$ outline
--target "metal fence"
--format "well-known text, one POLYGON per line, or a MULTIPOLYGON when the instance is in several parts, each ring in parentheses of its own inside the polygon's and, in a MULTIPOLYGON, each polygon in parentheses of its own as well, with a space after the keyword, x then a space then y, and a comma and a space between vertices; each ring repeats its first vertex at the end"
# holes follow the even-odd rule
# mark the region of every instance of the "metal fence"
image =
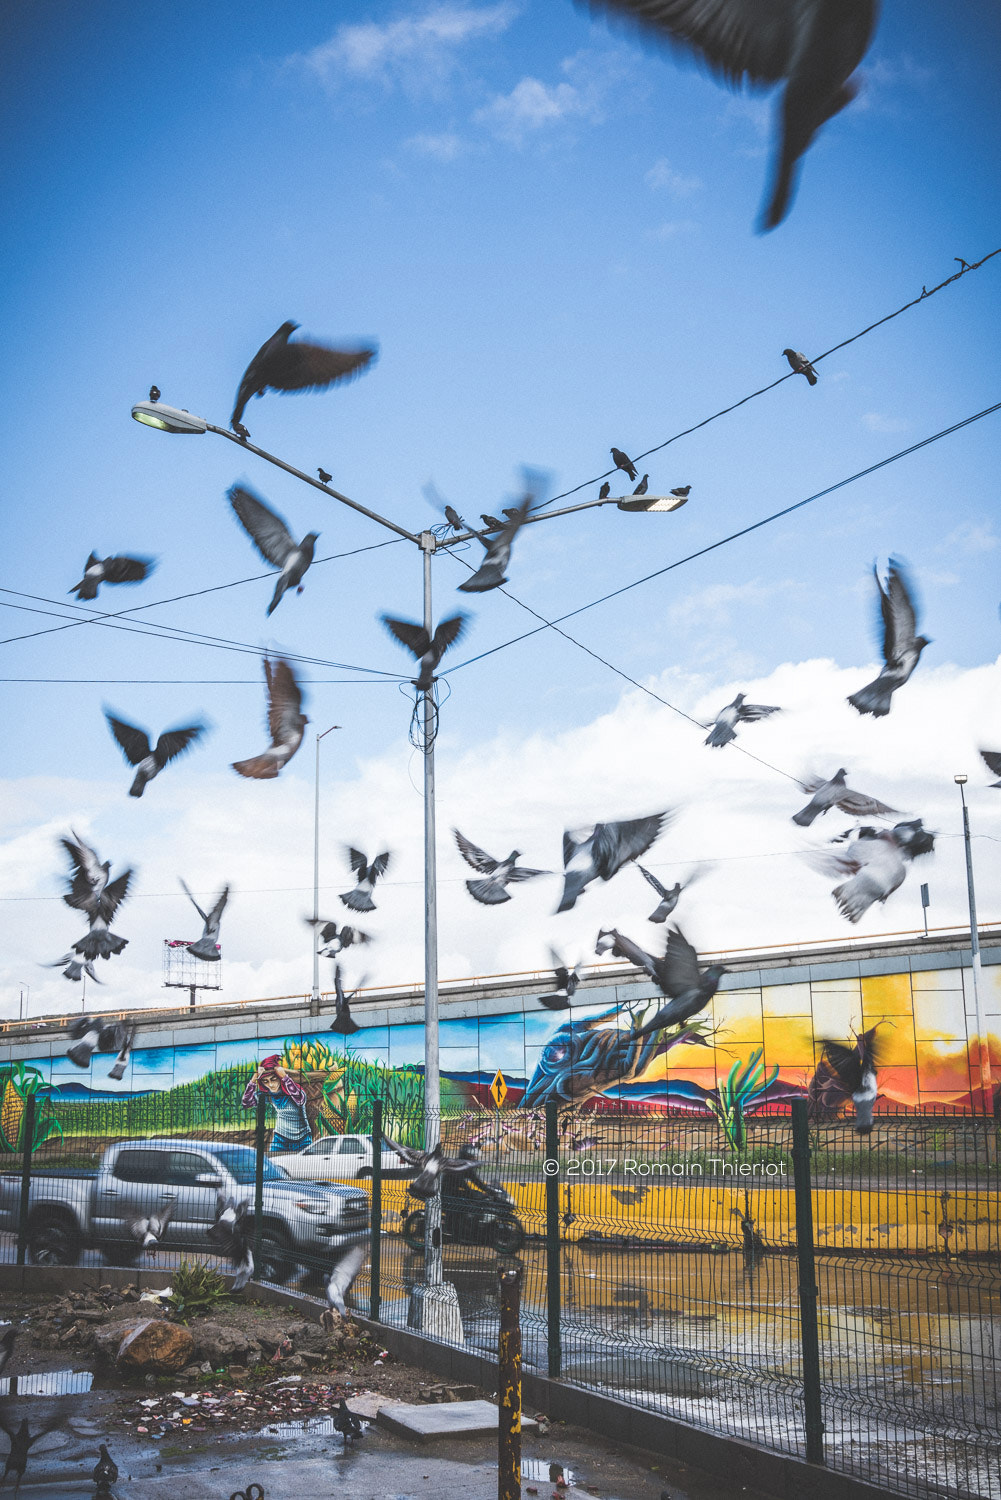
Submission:
MULTIPOLYGON (((660 1110, 509 1110, 446 1115, 437 1123, 448 1160, 476 1154, 473 1172, 440 1176, 444 1277, 456 1290, 464 1345, 494 1355, 498 1335, 497 1262, 517 1258, 522 1264, 522 1327, 525 1366, 722 1434, 748 1439, 912 1495, 1001 1497, 1001 1252, 997 1122, 967 1115, 877 1115, 871 1135, 859 1135, 851 1119, 809 1124, 804 1101, 790 1112, 755 1117, 739 1150, 727 1144, 716 1119, 660 1110)), ((423 1140, 424 1115, 395 1101, 367 1101, 364 1134, 320 1133, 307 1150, 282 1150, 281 1113, 262 1097, 250 1108, 214 1111, 215 1125, 175 1094, 168 1117, 162 1095, 114 1105, 25 1103, 23 1121, 3 1121, 6 1140, 16 1129, 22 1152, 0 1180, 0 1225, 7 1230, 7 1254, 29 1259, 142 1265, 147 1285, 164 1284, 179 1258, 210 1259, 205 1232, 221 1189, 246 1200, 253 1219, 258 1277, 321 1289, 344 1246, 369 1235, 370 1259, 353 1287, 357 1308, 386 1323, 407 1326, 414 1289, 425 1280, 424 1204, 409 1193, 413 1177, 391 1148, 423 1140), (169 1202, 175 1212, 155 1262, 141 1256, 128 1225, 169 1202), (108 1148, 125 1141, 114 1168, 98 1169, 108 1148)))

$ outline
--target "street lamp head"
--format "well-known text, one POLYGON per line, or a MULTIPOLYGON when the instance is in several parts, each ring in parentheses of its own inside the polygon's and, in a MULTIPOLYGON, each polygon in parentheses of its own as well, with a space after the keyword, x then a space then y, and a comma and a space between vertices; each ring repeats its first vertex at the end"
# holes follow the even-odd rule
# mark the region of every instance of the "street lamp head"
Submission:
POLYGON ((206 420, 183 410, 171 407, 161 402, 146 401, 135 404, 132 408, 131 414, 134 420, 144 425, 175 434, 204 434, 208 429, 208 424, 206 420))
POLYGON ((615 503, 620 510, 631 512, 668 512, 676 510, 686 503, 688 496, 669 494, 665 496, 645 495, 631 495, 619 498, 613 497, 615 503))
POLYGON ((954 777, 954 783, 962 787, 967 784, 968 778, 966 774, 959 774, 954 777))

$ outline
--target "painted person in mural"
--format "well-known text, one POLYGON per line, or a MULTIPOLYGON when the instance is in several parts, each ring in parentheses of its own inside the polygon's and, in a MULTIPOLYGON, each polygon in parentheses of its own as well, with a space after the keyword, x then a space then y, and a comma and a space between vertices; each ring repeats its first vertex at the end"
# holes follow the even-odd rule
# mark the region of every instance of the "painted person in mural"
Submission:
POLYGON ((279 1054, 264 1059, 248 1082, 241 1102, 244 1109, 255 1109, 262 1090, 276 1114, 276 1122, 269 1148, 270 1153, 300 1152, 313 1143, 313 1134, 307 1112, 307 1097, 304 1089, 281 1064, 279 1054))

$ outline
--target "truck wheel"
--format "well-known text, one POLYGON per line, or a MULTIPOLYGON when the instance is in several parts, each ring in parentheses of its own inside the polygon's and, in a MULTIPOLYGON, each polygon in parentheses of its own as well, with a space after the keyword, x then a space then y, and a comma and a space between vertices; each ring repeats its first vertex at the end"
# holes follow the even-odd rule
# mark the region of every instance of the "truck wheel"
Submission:
POLYGON ((54 1210, 40 1212, 29 1221, 26 1247, 28 1263, 43 1266, 73 1266, 78 1263, 82 1248, 82 1237, 76 1223, 67 1215, 54 1210))
POLYGON ((402 1233, 405 1241, 410 1248, 418 1252, 423 1253, 425 1245, 425 1228, 426 1218, 424 1210, 415 1210, 404 1216, 402 1224, 402 1233))
POLYGON ((121 1241, 116 1242, 102 1242, 97 1246, 106 1265, 124 1268, 136 1268, 139 1263, 141 1253, 138 1246, 121 1241))
POLYGON ((365 1179, 370 1179, 373 1175, 372 1169, 369 1167, 361 1167, 356 1174, 358 1180, 365 1179))
POLYGON ((494 1238, 494 1246, 497 1252, 503 1255, 515 1255, 523 1248, 525 1237, 524 1230, 519 1220, 512 1216, 506 1216, 498 1219, 495 1229, 494 1238))
POLYGON ((287 1283, 295 1268, 295 1262, 289 1253, 288 1246, 279 1232, 266 1226, 261 1233, 260 1260, 255 1264, 254 1279, 280 1285, 287 1283))

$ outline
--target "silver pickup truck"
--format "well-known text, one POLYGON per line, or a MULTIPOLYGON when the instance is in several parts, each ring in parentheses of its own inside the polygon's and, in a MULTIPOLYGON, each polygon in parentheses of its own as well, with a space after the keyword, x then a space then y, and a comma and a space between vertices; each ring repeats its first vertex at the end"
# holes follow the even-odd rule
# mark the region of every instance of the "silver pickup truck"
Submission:
MULTIPOLYGON (((171 1218, 162 1242, 165 1251, 214 1253, 207 1231, 215 1219, 218 1194, 253 1203, 256 1159, 253 1148, 191 1139, 158 1138, 121 1142, 107 1147, 97 1172, 33 1173, 30 1184, 26 1253, 31 1264, 75 1265, 85 1247, 98 1248, 111 1265, 136 1265, 140 1253, 129 1226, 139 1218, 171 1207, 171 1218)), ((254 1277, 283 1284, 299 1263, 318 1271, 330 1266, 344 1246, 365 1238, 369 1226, 368 1196, 354 1188, 293 1181, 283 1169, 264 1158, 261 1254, 254 1277)), ((0 1178, 0 1230, 17 1232, 20 1200, 20 1175, 9 1173, 0 1178)))

